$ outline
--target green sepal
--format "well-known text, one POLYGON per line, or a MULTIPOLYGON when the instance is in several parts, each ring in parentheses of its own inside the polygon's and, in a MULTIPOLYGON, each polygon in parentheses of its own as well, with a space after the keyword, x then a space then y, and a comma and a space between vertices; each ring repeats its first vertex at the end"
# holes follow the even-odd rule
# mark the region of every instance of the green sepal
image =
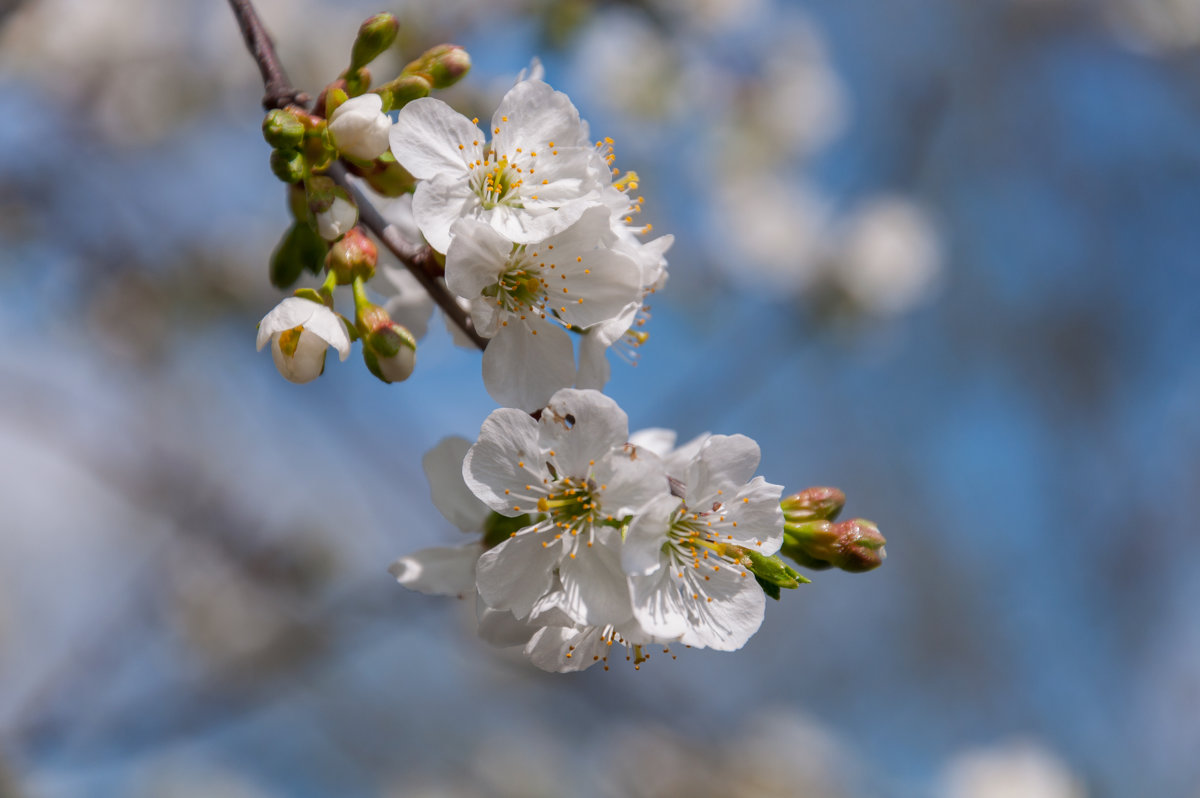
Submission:
POLYGON ((273 109, 264 118, 262 128, 264 138, 271 147, 277 149, 294 149, 299 146, 305 135, 305 125, 295 116, 284 109, 273 109))
POLYGON ((293 296, 326 305, 324 297, 317 291, 311 288, 301 288, 293 292, 293 296))
POLYGON ((529 514, 524 514, 513 517, 504 516, 492 511, 484 523, 483 545, 485 549, 493 548, 511 537, 515 533, 526 527, 530 526, 531 518, 529 514))
POLYGON ((299 277, 303 270, 307 269, 315 274, 320 272, 328 246, 309 224, 297 222, 290 226, 283 236, 272 254, 270 262, 270 279, 273 285, 281 289, 289 288, 299 277))
POLYGON ((754 578, 766 595, 778 601, 781 597, 780 587, 773 583, 767 581, 755 574, 754 578))
POLYGON ((798 573, 777 556, 769 556, 761 554, 753 550, 745 549, 745 558, 749 560, 748 569, 759 579, 781 588, 790 589, 795 589, 801 584, 811 582, 806 578, 798 573))

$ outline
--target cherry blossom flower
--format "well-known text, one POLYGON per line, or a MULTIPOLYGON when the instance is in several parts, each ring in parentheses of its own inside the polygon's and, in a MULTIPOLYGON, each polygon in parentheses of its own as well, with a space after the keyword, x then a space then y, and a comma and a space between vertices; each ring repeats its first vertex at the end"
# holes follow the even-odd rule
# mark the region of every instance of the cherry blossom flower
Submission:
POLYGON ((465 218, 454 224, 455 235, 446 257, 446 282, 451 291, 469 301, 472 318, 479 333, 493 339, 483 354, 484 387, 501 404, 531 411, 543 406, 553 392, 575 383, 576 369, 572 343, 563 328, 587 329, 635 313, 641 285, 641 270, 634 261, 605 246, 612 239, 608 211, 602 206, 592 206, 569 228, 536 244, 514 245, 485 223, 465 218))
POLYGON ((422 233, 436 251, 447 252, 454 222, 463 217, 482 219, 511 242, 530 244, 559 232, 576 221, 610 179, 609 170, 589 143, 586 126, 568 97, 537 79, 521 80, 504 96, 490 124, 491 142, 478 126, 438 99, 420 98, 402 108, 390 133, 391 149, 398 162, 420 181, 414 194, 413 211, 422 233))
POLYGON ((684 479, 686 498, 681 500, 673 496, 659 496, 634 517, 622 549, 623 567, 630 575, 634 615, 644 631, 659 638, 678 640, 686 645, 724 650, 739 649, 762 624, 765 601, 763 592, 744 564, 741 548, 767 555, 773 554, 782 544, 783 518, 779 503, 782 488, 759 477, 751 478, 761 457, 756 443, 743 435, 716 436, 706 438, 688 465, 684 479))
POLYGON ((348 331, 342 319, 325 305, 298 297, 288 297, 283 300, 262 319, 258 327, 257 349, 261 350, 269 340, 275 364, 281 374, 291 382, 306 383, 323 374, 326 349, 331 346, 338 351, 340 360, 345 360, 349 354, 351 343, 348 331))
POLYGON ((468 452, 462 471, 469 488, 496 512, 509 517, 537 512, 538 520, 480 556, 476 581, 480 596, 490 608, 511 611, 517 619, 528 619, 557 581, 563 587, 559 609, 575 623, 586 625, 621 624, 631 615, 628 583, 620 564, 621 523, 654 498, 668 494, 668 483, 660 461, 650 452, 626 446, 628 432, 626 415, 613 400, 595 391, 564 389, 555 394, 537 421, 520 410, 504 408, 494 411, 482 425, 478 442, 468 452))

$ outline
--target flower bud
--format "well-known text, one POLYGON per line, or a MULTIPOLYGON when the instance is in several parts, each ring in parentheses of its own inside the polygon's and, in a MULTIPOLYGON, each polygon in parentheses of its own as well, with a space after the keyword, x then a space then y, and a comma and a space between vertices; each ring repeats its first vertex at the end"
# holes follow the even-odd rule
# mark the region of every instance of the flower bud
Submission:
POLYGON ((382 112, 383 100, 378 94, 365 94, 345 101, 333 113, 329 120, 328 129, 333 144, 340 151, 354 158, 370 162, 389 150, 389 132, 392 124, 390 118, 382 112))
POLYGON ((350 285, 357 276, 367 280, 373 277, 378 255, 376 246, 370 238, 365 235, 361 228, 356 226, 352 228, 331 246, 325 258, 325 268, 336 274, 338 285, 350 285))
POLYGON ((312 216, 319 235, 330 242, 339 238, 356 225, 358 214, 357 209, 347 192, 328 178, 324 177, 311 178, 307 183, 307 193, 308 209, 312 216))
POLYGON ((298 297, 290 297, 285 299, 264 317, 260 323, 257 338, 257 347, 260 351, 267 342, 271 343, 273 359, 279 372, 291 382, 306 383, 323 374, 326 349, 331 346, 337 350, 342 361, 348 356, 351 345, 348 330, 340 317, 323 304, 298 297))
POLYGON ((304 138, 305 126, 296 116, 284 109, 274 109, 267 114, 263 122, 262 129, 265 140, 275 149, 296 149, 304 138))
POLYGON ((395 41, 399 27, 399 22, 395 15, 388 13, 381 13, 368 19, 361 25, 352 48, 349 73, 368 64, 388 49, 395 41))
POLYGON ((299 151, 292 149, 277 149, 272 151, 270 158, 270 167, 275 176, 285 183, 292 184, 303 180, 306 170, 306 165, 304 157, 299 151))
POLYGON ((366 335, 363 341, 363 350, 364 360, 371 373, 386 383, 402 382, 411 375, 415 367, 416 342, 406 328, 389 320, 366 335))
POLYGON ((349 163, 348 170, 365 181, 377 193, 386 197, 398 197, 412 192, 416 183, 415 178, 396 161, 390 152, 385 152, 382 156, 365 166, 349 163))
POLYGON ((443 89, 452 85, 468 73, 471 67, 470 55, 459 45, 442 44, 430 49, 404 70, 407 72, 424 75, 434 89, 443 89))
POLYGON ((825 487, 812 487, 794 494, 780 502, 787 522, 797 523, 812 520, 834 520, 845 504, 845 494, 837 488, 825 487))
POLYGON ((855 519, 838 523, 820 519, 796 523, 785 521, 784 544, 779 551, 804 566, 818 570, 833 567, 849 572, 857 573, 871 570, 879 566, 886 557, 885 545, 886 541, 873 523, 862 519, 855 519))
POLYGON ((281 289, 290 287, 299 277, 303 270, 307 269, 315 274, 319 273, 324 263, 328 245, 307 222, 295 222, 285 233, 271 256, 270 265, 270 278, 273 285, 281 289))
POLYGON ((383 101, 383 111, 387 112, 403 108, 409 101, 428 96, 432 88, 429 78, 421 75, 404 74, 375 90, 383 101))

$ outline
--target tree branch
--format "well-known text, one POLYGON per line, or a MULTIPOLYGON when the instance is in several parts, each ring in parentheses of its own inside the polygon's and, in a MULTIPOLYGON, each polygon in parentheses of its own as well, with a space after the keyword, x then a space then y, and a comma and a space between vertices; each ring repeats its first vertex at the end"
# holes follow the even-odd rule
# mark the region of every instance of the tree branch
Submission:
POLYGON ((453 322, 483 351, 489 341, 478 334, 466 312, 451 294, 437 279, 441 269, 434 259, 432 250, 427 246, 416 245, 401 236, 395 227, 388 223, 357 186, 350 182, 344 166, 337 162, 328 170, 327 175, 348 191, 358 208, 360 222, 402 262, 417 279, 446 315, 453 322))
MULTIPOLYGON (((476 332, 467 314, 437 278, 441 271, 430 248, 409 242, 390 225, 357 187, 348 181, 346 171, 342 163, 334 163, 327 172, 328 176, 348 191, 358 207, 360 220, 410 271, 444 312, 482 351, 489 342, 476 332)), ((270 110, 295 104, 306 105, 310 99, 291 85, 281 64, 272 41, 256 11, 251 0, 229 0, 232 9, 248 49, 258 65, 266 91, 263 101, 263 109, 270 110)))
POLYGON ((292 86, 280 62, 273 43, 250 0, 229 0, 230 4, 246 45, 258 65, 266 92, 262 102, 264 110, 283 108, 293 104, 306 105, 310 98, 292 86))

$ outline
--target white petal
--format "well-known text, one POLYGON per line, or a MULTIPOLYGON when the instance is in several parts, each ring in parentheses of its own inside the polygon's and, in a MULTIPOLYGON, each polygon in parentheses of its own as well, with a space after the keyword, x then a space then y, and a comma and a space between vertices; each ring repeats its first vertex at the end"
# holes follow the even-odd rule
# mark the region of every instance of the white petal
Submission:
POLYGON ((669 475, 686 482, 689 467, 698 454, 703 445, 712 434, 704 432, 680 446, 663 457, 664 464, 669 475))
POLYGON ((733 493, 728 492, 719 498, 725 499, 726 509, 720 514, 725 520, 713 521, 712 532, 731 542, 753 548, 763 554, 768 555, 775 553, 782 544, 784 518, 779 503, 783 486, 768 483, 763 477, 756 477, 733 493))
POLYGON ((504 205, 497 205, 491 209, 478 211, 478 216, 492 226, 499 234, 516 243, 531 244, 543 241, 548 237, 561 232, 577 221, 585 210, 589 207, 589 203, 582 201, 568 202, 553 210, 531 209, 528 202, 525 208, 515 208, 504 205))
POLYGON ((571 385, 575 378, 574 353, 569 335, 557 325, 529 320, 525 323, 511 323, 506 327, 501 327, 483 352, 482 369, 484 385, 490 396, 500 404, 531 412, 543 407, 557 390, 571 385))
POLYGON ((480 214, 480 200, 471 190, 465 178, 459 179, 451 175, 439 175, 431 179, 419 182, 413 196, 413 215, 422 234, 433 249, 444 254, 449 246, 451 235, 450 231, 455 221, 465 216, 480 214))
POLYGON ((607 546, 597 545, 589 548, 580 544, 574 558, 568 557, 560 561, 559 573, 563 588, 563 610, 575 621, 582 624, 617 624, 628 620, 632 615, 627 579, 621 567, 618 553, 607 546))
POLYGON ((756 442, 744 435, 713 435, 708 438, 689 467, 686 479, 688 499, 694 508, 701 509, 706 505, 738 490, 752 478, 760 460, 760 451, 756 442))
POLYGON ((644 575, 670 564, 662 548, 668 541, 668 532, 672 515, 680 504, 680 498, 664 494, 650 502, 636 515, 630 525, 621 549, 621 561, 623 570, 630 575, 644 575))
POLYGON ((606 659, 611 648, 604 639, 600 627, 590 626, 581 628, 571 627, 544 627, 538 630, 526 646, 524 652, 535 666, 548 672, 578 672, 606 659))
POLYGON ((578 365, 575 386, 580 389, 602 390, 610 377, 611 369, 606 356, 608 344, 599 338, 593 330, 581 336, 579 343, 578 365))
POLYGON ((456 595, 462 598, 475 592, 475 567, 482 550, 480 543, 472 543, 461 547, 437 547, 424 549, 398 559, 389 568, 389 572, 404 586, 423 593, 435 595, 456 595))
POLYGON ((604 486, 601 492, 601 502, 605 513, 620 517, 636 512, 658 497, 669 494, 670 486, 661 459, 649 451, 629 447, 614 449, 597 461, 593 471, 594 480, 604 486))
POLYGON ((474 218, 462 218, 451 227, 452 240, 446 252, 445 272, 447 287, 458 296, 468 300, 477 298, 483 289, 497 283, 500 275, 506 268, 513 245, 489 225, 474 218))
POLYGON ((683 595, 673 582, 678 579, 677 572, 668 567, 661 567, 644 574, 635 575, 630 578, 632 601, 635 619, 647 633, 661 639, 676 640, 689 631, 690 621, 683 595))
POLYGON ((357 224, 358 216, 357 206, 340 195, 336 195, 329 207, 325 210, 314 214, 318 232, 321 237, 328 241, 335 241, 357 224))
POLYGON ((444 102, 433 98, 419 98, 402 107, 390 134, 391 149, 398 162, 418 180, 427 180, 439 175, 460 175, 465 179, 469 163, 482 157, 482 144, 486 139, 479 128, 444 102))
POLYGON ((584 476, 588 474, 591 460, 598 460, 612 449, 623 445, 627 441, 628 429, 627 416, 614 400, 594 390, 563 389, 554 394, 541 416, 539 427, 540 442, 543 448, 555 451, 555 461, 561 474, 573 476, 584 476))
POLYGON ((271 339, 271 350, 274 363, 281 374, 292 383, 302 384, 312 381, 323 373, 327 345, 322 339, 305 329, 301 331, 291 356, 286 355, 282 350, 280 343, 280 334, 275 334, 271 339))
POLYGON ((478 622, 478 633, 481 638, 493 646, 508 647, 527 644, 538 627, 516 619, 511 612, 492 609, 477 597, 476 607, 478 622))
POLYGON ((554 543, 552 532, 528 531, 519 533, 484 553, 479 559, 476 571, 476 584, 480 596, 487 605, 498 610, 510 610, 519 621, 528 618, 537 602, 549 589, 554 575, 553 570, 562 554, 562 547, 554 543))
POLYGON ((550 153, 549 145, 552 141, 561 152, 568 147, 590 147, 577 110, 566 94, 556 91, 540 80, 527 80, 518 83, 506 93, 493 117, 493 148, 497 152, 511 155, 519 147, 525 152, 534 152, 542 149, 550 153))
POLYGON ((463 477, 463 463, 472 443, 463 438, 452 436, 443 439, 423 456, 422 465, 430 485, 432 500, 443 516, 463 532, 479 533, 483 531, 483 525, 490 513, 490 509, 467 487, 463 477))
POLYGON ((537 422, 524 411, 503 408, 492 412, 482 425, 478 441, 469 450, 463 463, 463 478, 473 493, 494 510, 509 517, 536 510, 536 499, 518 499, 513 493, 525 494, 524 486, 529 483, 540 485, 545 472, 545 460, 538 442, 537 422))
MULTIPOLYGON (((691 625, 679 640, 686 645, 724 651, 739 650, 761 625, 765 609, 765 595, 752 575, 742 576, 743 570, 731 567, 724 567, 711 573, 711 579, 703 583, 706 591, 690 603, 691 625)), ((680 601, 687 602, 689 597, 682 595, 680 601)))
POLYGON ((328 123, 328 130, 335 145, 338 149, 356 158, 364 160, 374 160, 388 150, 391 121, 387 115, 382 113, 382 99, 379 95, 368 93, 348 100, 335 110, 328 123))
POLYGON ((256 345, 259 350, 277 333, 301 326, 339 352, 340 359, 344 361, 349 354, 351 343, 345 324, 339 316, 323 304, 298 297, 288 297, 283 300, 260 321, 256 345))
POLYGON ((630 434, 629 443, 657 454, 660 458, 664 458, 673 450, 678 434, 673 430, 662 428, 647 428, 630 434))

